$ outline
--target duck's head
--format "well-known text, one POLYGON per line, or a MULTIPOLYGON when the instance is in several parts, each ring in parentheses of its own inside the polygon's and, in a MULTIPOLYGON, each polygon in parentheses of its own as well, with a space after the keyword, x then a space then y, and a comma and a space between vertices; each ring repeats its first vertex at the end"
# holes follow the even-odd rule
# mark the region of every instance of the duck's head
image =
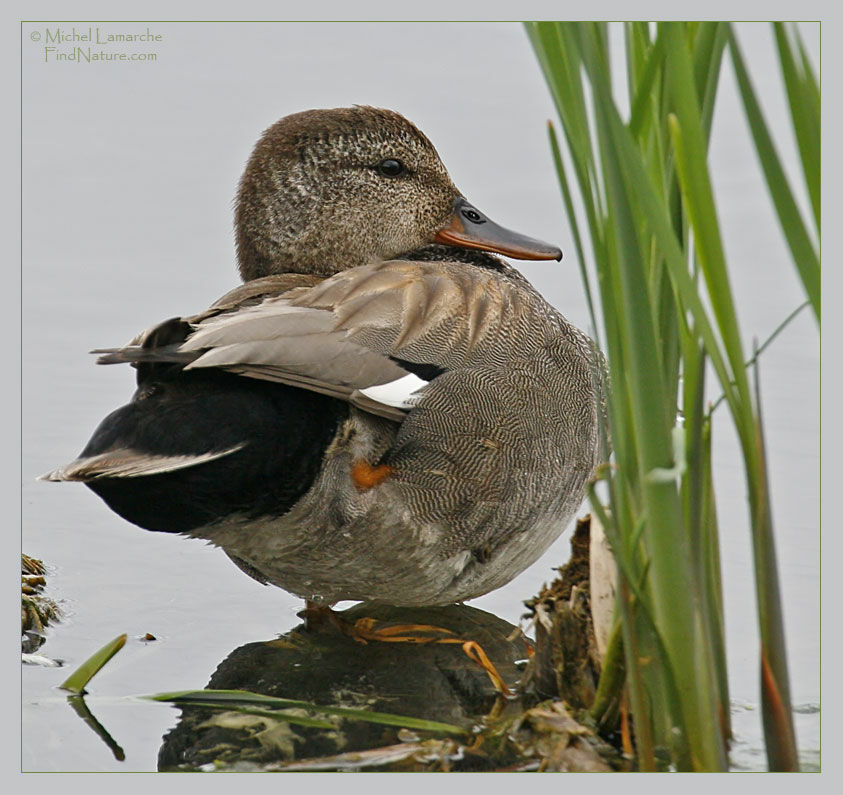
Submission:
POLYGON ((452 182, 433 145, 419 129, 395 111, 357 106, 327 110, 310 110, 285 117, 269 128, 256 144, 240 183, 236 205, 235 223, 239 266, 244 281, 281 272, 309 273, 324 276, 363 264, 390 259, 435 242, 498 253, 522 259, 560 259, 559 249, 497 226, 463 197, 452 182))

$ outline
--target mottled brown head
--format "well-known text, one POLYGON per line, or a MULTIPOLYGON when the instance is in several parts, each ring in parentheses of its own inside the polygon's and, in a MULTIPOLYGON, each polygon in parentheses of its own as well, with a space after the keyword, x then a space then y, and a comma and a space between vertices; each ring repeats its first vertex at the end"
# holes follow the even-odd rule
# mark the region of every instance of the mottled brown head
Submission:
POLYGON ((268 129, 254 148, 239 186, 235 220, 239 266, 244 281, 279 272, 311 273, 326 276, 353 266, 388 259, 431 242, 452 214, 459 195, 437 153, 425 135, 401 115, 389 110, 357 106, 327 110, 310 110, 285 117, 268 129))

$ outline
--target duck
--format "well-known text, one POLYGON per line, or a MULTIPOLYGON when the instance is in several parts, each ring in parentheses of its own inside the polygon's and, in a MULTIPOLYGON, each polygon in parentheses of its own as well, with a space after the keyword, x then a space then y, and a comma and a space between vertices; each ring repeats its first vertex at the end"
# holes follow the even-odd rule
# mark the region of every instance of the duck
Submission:
POLYGON ((76 459, 42 477, 49 481, 82 482, 122 518, 144 529, 201 539, 220 548, 245 574, 323 607, 350 600, 414 607, 461 603, 503 586, 539 558, 571 520, 601 459, 602 358, 593 341, 556 311, 506 258, 560 261, 560 248, 499 226, 467 200, 454 185, 434 146, 419 128, 396 111, 365 106, 294 112, 268 128, 254 147, 239 183, 235 204, 235 242, 241 283, 201 313, 163 320, 121 347, 98 349, 100 364, 132 364, 138 384, 130 402, 107 415, 76 459))

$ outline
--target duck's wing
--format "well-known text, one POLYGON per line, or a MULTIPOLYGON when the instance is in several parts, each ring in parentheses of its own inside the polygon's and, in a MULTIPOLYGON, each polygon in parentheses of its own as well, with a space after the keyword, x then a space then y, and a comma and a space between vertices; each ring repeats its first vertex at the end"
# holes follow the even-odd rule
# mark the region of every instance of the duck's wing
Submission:
MULTIPOLYGON (((188 369, 213 367, 264 380, 277 381, 340 398, 373 413, 399 420, 415 401, 426 380, 416 374, 439 373, 452 368, 493 362, 535 343, 535 334, 518 333, 528 328, 535 332, 535 311, 522 286, 502 279, 498 274, 454 263, 390 261, 347 270, 308 288, 303 285, 281 294, 263 294, 258 303, 243 304, 238 295, 224 303, 225 310, 160 325, 146 334, 141 344, 107 352, 99 362, 177 363, 188 369), (502 331, 510 349, 500 345, 502 331)), ((249 284, 237 289, 251 295, 249 284)))
POLYGON ((389 261, 342 272, 297 295, 291 302, 298 307, 331 311, 337 328, 346 331, 347 338, 374 351, 409 362, 433 365, 445 370, 476 365, 501 364, 515 356, 519 357, 544 344, 553 324, 552 311, 523 278, 510 278, 499 272, 449 261, 389 261))

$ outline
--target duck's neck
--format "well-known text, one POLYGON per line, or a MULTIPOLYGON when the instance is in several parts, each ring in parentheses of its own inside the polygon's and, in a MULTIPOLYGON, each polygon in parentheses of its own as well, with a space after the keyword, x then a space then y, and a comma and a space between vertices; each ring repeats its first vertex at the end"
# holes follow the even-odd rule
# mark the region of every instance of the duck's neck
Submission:
POLYGON ((400 255, 394 258, 397 259, 415 261, 454 261, 501 272, 507 272, 512 269, 504 261, 488 252, 454 246, 438 244, 431 244, 400 255))
POLYGON ((239 270, 244 282, 263 277, 280 274, 293 273, 328 277, 340 271, 366 264, 371 261, 371 257, 346 249, 340 245, 332 246, 324 240, 311 241, 305 236, 300 240, 285 241, 265 240, 259 246, 250 235, 238 234, 237 250, 239 270))
MULTIPOLYGON (((439 244, 430 244, 395 256, 395 260, 424 261, 442 261, 459 262, 507 274, 514 269, 499 258, 487 252, 439 244)), ((244 282, 274 274, 287 273, 313 273, 312 269, 294 261, 290 258, 271 258, 261 253, 248 238, 241 238, 238 242, 238 251, 239 269, 244 282)), ((346 268, 354 266, 346 264, 346 268)))
POLYGON ((237 239, 237 253, 239 272, 244 283, 260 277, 282 272, 277 266, 273 268, 273 262, 269 257, 259 252, 253 242, 247 236, 238 234, 237 239))

